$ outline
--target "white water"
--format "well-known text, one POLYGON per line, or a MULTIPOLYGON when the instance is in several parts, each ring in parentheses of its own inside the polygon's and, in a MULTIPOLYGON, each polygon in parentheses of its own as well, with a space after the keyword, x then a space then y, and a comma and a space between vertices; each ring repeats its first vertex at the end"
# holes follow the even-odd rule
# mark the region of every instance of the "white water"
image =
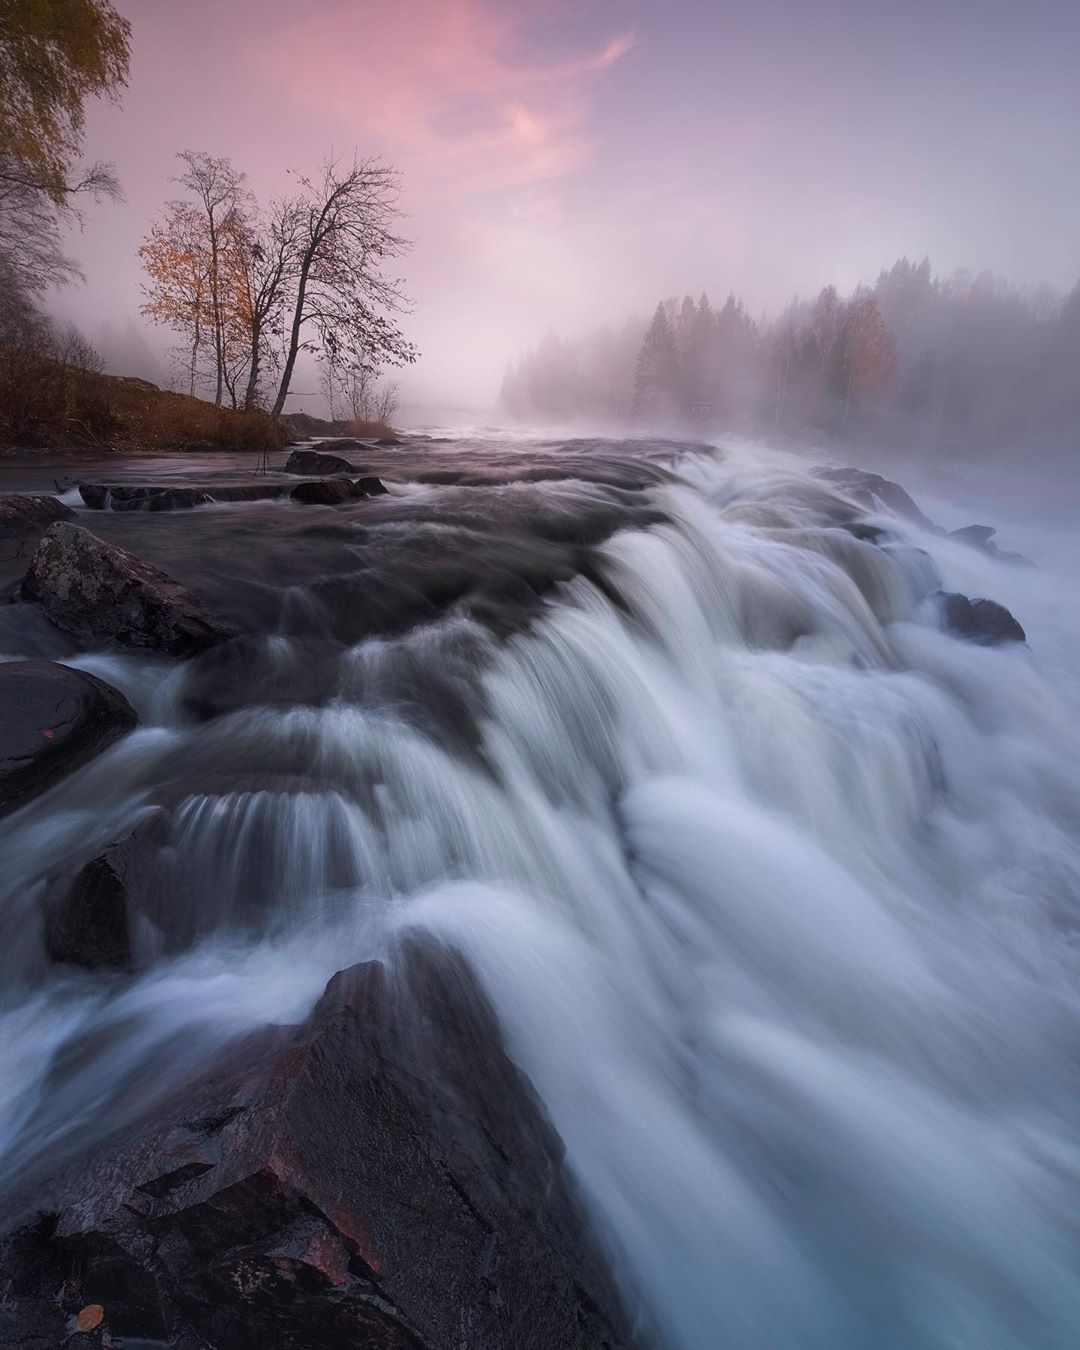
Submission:
POLYGON ((180 850, 191 876, 216 879, 212 895, 193 891, 199 946, 128 983, 43 975, 31 952, 17 954, 26 991, 0 1024, 0 1134, 11 1170, 94 1119, 120 1080, 182 1070, 242 1028, 302 1016, 334 969, 392 948, 395 934, 422 928, 464 952, 499 1009, 511 1052, 539 1088, 626 1281, 674 1350, 1072 1350, 1080 1333, 1080 741, 1079 626, 1067 570, 1078 554, 1065 534, 1008 535, 1041 565, 1023 570, 891 520, 902 542, 885 551, 823 526, 823 488, 787 457, 748 452, 682 462, 680 484, 655 490, 672 524, 615 535, 600 551, 625 613, 582 578, 563 588, 531 631, 503 642, 470 697, 486 700, 482 745, 492 772, 445 751, 392 713, 349 702, 350 679, 392 672, 403 651, 469 686, 462 644, 493 642, 461 618, 353 650, 339 701, 325 709, 247 710, 194 731, 177 728, 171 688, 134 660, 100 656, 80 662, 122 685, 152 723, 7 827, 5 893, 28 925, 37 881, 57 859, 106 844, 174 758, 212 739, 221 759, 243 764, 256 750, 312 777, 311 792, 202 795, 179 807, 180 850), (947 587, 1004 601, 1028 629, 1030 648, 980 649, 937 631, 925 596, 938 584, 926 549, 947 587), (83 1036, 86 1049, 59 1087, 45 1083, 50 1052, 83 1036), (251 852, 270 822, 271 857, 251 852), (252 915, 252 869, 263 877, 252 915))

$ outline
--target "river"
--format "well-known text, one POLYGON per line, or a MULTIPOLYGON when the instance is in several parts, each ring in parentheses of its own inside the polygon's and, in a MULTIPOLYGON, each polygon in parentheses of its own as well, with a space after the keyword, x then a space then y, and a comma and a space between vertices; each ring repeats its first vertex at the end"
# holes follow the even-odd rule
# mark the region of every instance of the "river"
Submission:
MULTIPOLYGON (((125 692, 141 716, 138 730, 0 827, 0 1184, 74 1155, 248 1029, 303 1018, 333 972, 424 930, 462 953, 496 1006, 510 1052, 540 1092, 618 1270, 675 1350, 1073 1350, 1080 1322, 1080 612, 1074 597, 1080 552, 1066 520, 948 500, 893 472, 944 527, 988 519, 1035 567, 1011 565, 906 519, 869 513, 887 532, 872 543, 841 528, 844 504, 806 457, 756 446, 497 437, 488 432, 381 449, 364 465, 387 482, 389 496, 337 509, 253 501, 164 513, 85 513, 85 524, 171 572, 245 633, 237 656, 206 655, 185 666, 148 656, 79 652, 26 605, 0 609, 0 657, 52 656, 100 675, 125 692), (145 933, 136 975, 103 976, 48 965, 38 918, 46 877, 87 859, 157 808, 169 812, 167 894, 185 917, 171 948, 145 933), (933 596, 940 588, 1004 602, 1025 627, 1029 644, 984 648, 944 632, 933 596)), ((4 485, 43 491, 68 472, 131 481, 253 472, 251 460, 12 460, 4 485)))

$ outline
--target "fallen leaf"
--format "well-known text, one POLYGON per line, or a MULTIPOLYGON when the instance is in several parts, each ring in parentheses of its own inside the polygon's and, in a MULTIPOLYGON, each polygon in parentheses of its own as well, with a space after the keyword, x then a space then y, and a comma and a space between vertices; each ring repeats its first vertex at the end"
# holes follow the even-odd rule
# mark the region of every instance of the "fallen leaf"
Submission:
POLYGON ((91 1304, 85 1306, 76 1317, 76 1326, 79 1331, 90 1331, 99 1326, 104 1319, 104 1307, 99 1304, 91 1304))

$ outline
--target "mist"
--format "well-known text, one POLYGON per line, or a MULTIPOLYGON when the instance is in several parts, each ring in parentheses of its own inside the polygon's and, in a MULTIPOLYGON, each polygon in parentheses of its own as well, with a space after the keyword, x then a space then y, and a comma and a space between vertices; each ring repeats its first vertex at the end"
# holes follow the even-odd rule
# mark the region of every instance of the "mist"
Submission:
MULTIPOLYGON (((85 140, 95 156, 114 161, 127 201, 91 209, 69 245, 88 280, 56 297, 55 311, 78 324, 118 372, 168 376, 165 336, 141 319, 138 247, 160 205, 176 193, 177 152, 195 148, 230 157, 261 195, 287 189, 289 168, 306 172, 330 148, 381 155, 403 172, 404 231, 415 243, 401 270, 414 306, 406 330, 422 357, 400 376, 406 402, 487 409, 496 402, 504 369, 551 330, 565 341, 652 311, 660 298, 707 292, 718 307, 732 291, 755 319, 778 316, 793 295, 811 298, 830 283, 846 294, 900 257, 931 258, 936 274, 1004 275, 1019 291, 1068 293, 1080 275, 1080 150, 1074 132, 1080 112, 1075 66, 1080 16, 1071 3, 906 5, 769 0, 750 9, 695 2, 498 5, 487 0, 413 0, 391 8, 365 3, 193 3, 182 10, 145 0, 121 0, 135 27, 132 78, 121 104, 91 107, 85 140), (143 333, 152 359, 135 356, 129 325, 143 333)), ((298 377, 292 410, 324 410, 315 371, 298 377)))

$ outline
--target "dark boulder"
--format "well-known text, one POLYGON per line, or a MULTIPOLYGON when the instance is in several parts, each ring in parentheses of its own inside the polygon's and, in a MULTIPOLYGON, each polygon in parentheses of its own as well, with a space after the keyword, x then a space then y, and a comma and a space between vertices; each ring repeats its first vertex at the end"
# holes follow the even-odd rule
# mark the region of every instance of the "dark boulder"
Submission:
POLYGON ((91 644, 148 650, 175 656, 188 656, 235 635, 230 627, 204 610, 191 594, 164 573, 120 547, 104 541, 82 527, 63 522, 51 526, 39 543, 21 587, 22 598, 37 601, 55 625, 91 644))
MULTIPOLYGON (((284 467, 284 472, 296 474, 321 476, 357 472, 356 467, 349 461, 339 456, 308 449, 299 449, 293 451, 289 456, 284 467)), ((362 448, 357 441, 353 443, 358 449, 362 448)))
POLYGON ((932 523, 923 513, 908 493, 900 485, 873 472, 847 467, 832 468, 827 467, 815 470, 817 476, 833 484, 847 495, 874 509, 881 507, 897 515, 915 522, 926 528, 933 528, 932 523))
POLYGON ((43 532, 48 526, 57 521, 72 518, 75 514, 71 508, 54 496, 14 494, 0 497, 0 541, 18 539, 43 532))
POLYGON ((1026 643, 1026 632, 1007 608, 991 600, 980 598, 973 600, 961 594, 941 592, 940 601, 946 625, 951 632, 970 641, 989 646, 1015 642, 1026 643))
POLYGON ((0 1255, 0 1342, 15 1345, 85 1307, 101 1305, 108 1334, 206 1350, 549 1350, 614 1350, 632 1343, 618 1296, 584 1219, 561 1145, 529 1083, 503 1053, 496 1019, 460 960, 413 943, 389 968, 374 962, 335 976, 309 1020, 298 1029, 273 1028, 254 1036, 88 1157, 79 1155, 48 1181, 23 1174, 18 1193, 6 1195, 0 1255))
MULTIPOLYGON (((45 898, 45 946, 51 960, 88 968, 129 968, 134 962, 136 951, 148 947, 147 925, 160 935, 154 901, 162 897, 157 853, 167 836, 167 815, 158 810, 83 866, 75 876, 53 877, 45 898)), ((156 950, 164 946, 163 939, 153 942, 156 950)))
POLYGON ((136 725, 136 715, 122 693, 91 674, 54 663, 34 660, 0 664, 0 815, 18 806, 48 788, 91 759, 136 725))
POLYGON ((367 475, 354 480, 353 487, 356 495, 367 497, 382 495, 388 495, 388 490, 380 478, 372 475, 367 475))
POLYGON ((334 478, 299 483, 291 492, 292 499, 305 504, 338 505, 351 500, 386 494, 387 490, 381 480, 373 476, 366 476, 354 480, 334 478))
POLYGON ((293 500, 304 504, 337 505, 355 498, 351 481, 346 479, 330 479, 319 481, 302 482, 293 489, 290 495, 293 500))

